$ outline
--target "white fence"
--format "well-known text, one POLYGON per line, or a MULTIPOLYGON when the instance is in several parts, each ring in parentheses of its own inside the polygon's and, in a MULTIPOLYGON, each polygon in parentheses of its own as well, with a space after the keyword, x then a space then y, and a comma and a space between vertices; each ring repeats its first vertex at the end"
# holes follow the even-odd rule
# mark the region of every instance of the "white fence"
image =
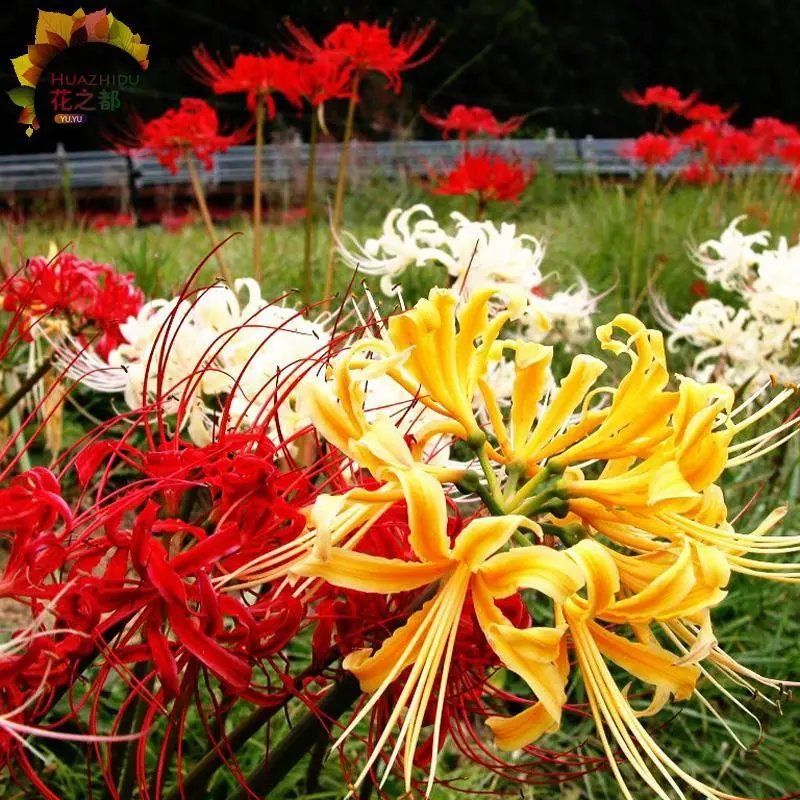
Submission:
MULTIPOLYGON (((77 189, 125 187, 133 183, 139 188, 172 184, 187 184, 189 179, 184 169, 174 175, 160 166, 154 158, 136 156, 129 160, 114 152, 98 151, 68 153, 60 149, 54 153, 0 156, 0 193, 40 190, 62 186, 77 189)), ((481 148, 517 159, 524 164, 534 161, 560 174, 595 174, 633 177, 642 171, 642 166, 623 155, 630 139, 559 139, 549 136, 541 139, 512 139, 480 144, 481 148)), ((350 173, 354 180, 367 177, 423 176, 452 164, 464 147, 459 141, 417 141, 367 142, 354 141, 351 146, 350 173)), ((264 149, 263 168, 267 180, 285 183, 303 180, 308 159, 308 144, 271 144, 264 149)), ((253 173, 253 147, 241 145, 214 157, 211 169, 202 171, 204 181, 211 187, 251 181, 253 173)), ((340 144, 321 144, 318 149, 317 175, 321 181, 335 178, 340 144)), ((669 164, 658 168, 660 174, 670 174, 686 164, 688 157, 682 153, 669 164)), ((773 170, 781 167, 771 164, 759 168, 773 170)))

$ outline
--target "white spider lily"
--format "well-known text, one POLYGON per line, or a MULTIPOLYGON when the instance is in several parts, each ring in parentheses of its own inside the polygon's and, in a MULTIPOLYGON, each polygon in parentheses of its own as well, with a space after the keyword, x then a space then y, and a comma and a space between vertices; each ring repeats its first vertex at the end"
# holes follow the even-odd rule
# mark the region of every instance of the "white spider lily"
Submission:
POLYGON ((727 305, 717 299, 709 298, 697 302, 687 314, 677 321, 667 341, 669 349, 675 351, 680 341, 684 339, 702 350, 694 359, 692 375, 699 380, 706 381, 721 377, 739 387, 754 378, 755 373, 762 377, 765 360, 762 355, 760 338, 758 334, 757 324, 746 309, 737 309, 727 305))
MULTIPOLYGON (((241 278, 232 289, 223 284, 214 284, 190 298, 154 299, 119 327, 125 341, 109 355, 108 364, 84 350, 70 369, 73 376, 100 392, 122 392, 126 403, 132 410, 146 407, 158 397, 164 414, 184 413, 181 421, 192 439, 199 444, 208 442, 219 419, 220 402, 208 403, 227 395, 230 427, 247 427, 266 417, 279 395, 289 393, 287 401, 280 403, 278 418, 272 425, 279 425, 284 436, 290 436, 307 423, 295 410, 293 399, 307 380, 315 380, 321 370, 307 369, 326 354, 330 338, 322 326, 303 318, 297 311, 265 302, 255 281, 241 278)), ((62 348, 61 361, 68 362, 73 355, 69 347, 62 348)))
MULTIPOLYGON (((130 410, 144 409, 158 399, 161 412, 170 415, 182 414, 181 422, 196 445, 208 443, 223 419, 223 396, 227 407, 226 422, 229 429, 245 429, 268 421, 269 433, 287 440, 310 424, 299 400, 311 382, 323 381, 330 348, 330 335, 322 323, 305 319, 299 311, 264 301, 255 280, 241 279, 232 288, 218 283, 189 298, 158 299, 151 301, 119 327, 125 341, 110 354, 107 362, 74 340, 59 343, 59 364, 84 385, 105 393, 121 393, 130 410)), ((388 379, 375 379, 366 385, 367 413, 388 415, 402 431, 412 433, 429 422, 432 412, 388 379)), ((431 441, 431 458, 446 458, 449 450, 439 441, 431 441)))
POLYGON ((452 257, 445 248, 448 236, 433 217, 430 207, 425 204, 417 204, 405 210, 398 208, 392 209, 386 217, 379 237, 368 239, 361 246, 352 234, 343 232, 353 245, 353 250, 348 250, 342 241, 338 241, 338 252, 345 263, 363 274, 381 276, 381 290, 388 296, 395 294, 395 281, 409 266, 423 266, 433 263, 442 263, 449 271, 452 267, 452 257), (417 215, 422 217, 414 220, 417 215))
POLYGON ((465 301, 475 291, 492 285, 502 299, 500 305, 520 302, 525 309, 519 324, 533 340, 560 339, 568 343, 584 342, 593 332, 591 317, 598 302, 583 279, 568 289, 559 290, 547 296, 540 289, 544 279, 541 270, 545 249, 541 241, 532 235, 518 232, 516 225, 504 222, 499 225, 489 220, 473 221, 457 211, 449 215, 455 226, 450 234, 437 223, 428 205, 418 204, 406 210, 395 208, 386 216, 380 237, 366 240, 362 246, 351 234, 345 234, 353 246, 349 249, 340 240, 338 245, 341 258, 349 266, 366 274, 381 276, 381 289, 387 296, 398 295, 397 278, 410 267, 441 268, 448 274, 450 284, 465 301))
POLYGON ((737 217, 717 240, 706 241, 695 252, 695 260, 703 268, 706 278, 734 295, 727 303, 711 298, 698 301, 687 314, 678 320, 671 316, 661 300, 656 299, 654 309, 662 324, 673 332, 667 343, 673 350, 682 339, 701 349, 693 362, 692 373, 698 380, 721 379, 733 386, 745 388, 771 379, 784 383, 796 383, 800 378, 800 366, 796 362, 796 350, 800 340, 800 245, 790 246, 784 237, 774 249, 765 249, 771 236, 766 230, 750 235, 741 234, 737 226, 744 217, 737 217))
POLYGON ((703 270, 706 280, 711 283, 717 283, 727 290, 734 290, 745 284, 752 266, 759 262, 760 254, 754 247, 765 247, 769 244, 770 234, 767 230, 751 234, 743 234, 737 227, 747 216, 742 215, 735 218, 723 232, 718 240, 710 239, 700 244, 691 254, 694 260, 703 270))
POLYGON ((475 289, 494 284, 499 290, 522 291, 528 293, 542 282, 540 266, 544 256, 544 248, 541 242, 530 234, 517 234, 515 224, 501 223, 499 227, 490 221, 472 221, 456 211, 450 215, 456 223, 456 233, 446 242, 452 257, 449 264, 445 263, 456 287, 468 296, 475 289))
POLYGON ((581 278, 576 284, 564 290, 558 290, 549 296, 545 296, 535 293, 530 298, 527 312, 524 319, 527 337, 537 341, 546 340, 550 342, 560 340, 567 346, 583 343, 593 336, 594 332, 592 317, 597 307, 598 297, 592 293, 587 283, 581 278))
POLYGON ((340 240, 339 252, 345 264, 366 274, 382 276, 381 289, 386 295, 396 294, 396 279, 409 267, 442 266, 461 291, 467 295, 475 288, 490 283, 500 288, 529 291, 543 280, 539 269, 544 253, 543 245, 530 234, 517 234, 515 225, 503 222, 499 227, 490 221, 473 221, 458 212, 450 214, 455 223, 455 232, 449 235, 434 218, 430 206, 418 204, 406 210, 396 208, 389 212, 383 224, 381 237, 366 240, 362 246, 349 232, 344 234, 354 246, 350 251, 340 240))

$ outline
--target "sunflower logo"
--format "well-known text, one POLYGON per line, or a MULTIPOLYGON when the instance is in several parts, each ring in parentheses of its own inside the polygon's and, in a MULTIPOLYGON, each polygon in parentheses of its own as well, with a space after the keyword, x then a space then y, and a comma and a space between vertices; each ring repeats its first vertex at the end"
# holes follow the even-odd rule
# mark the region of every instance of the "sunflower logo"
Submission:
POLYGON ((39 127, 35 106, 36 87, 42 74, 53 59, 71 47, 92 43, 107 44, 125 51, 136 61, 143 70, 148 68, 149 45, 142 43, 140 36, 104 9, 87 14, 80 8, 73 15, 39 10, 35 33, 35 42, 27 46, 27 52, 11 60, 20 86, 8 92, 12 102, 22 109, 18 121, 27 126, 26 132, 29 137, 39 127))

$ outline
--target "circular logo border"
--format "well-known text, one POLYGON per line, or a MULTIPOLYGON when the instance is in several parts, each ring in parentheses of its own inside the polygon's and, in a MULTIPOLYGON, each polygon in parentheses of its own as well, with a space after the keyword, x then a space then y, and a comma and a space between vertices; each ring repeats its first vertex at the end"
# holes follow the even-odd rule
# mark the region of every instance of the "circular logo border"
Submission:
POLYGON ((142 43, 141 37, 105 9, 87 14, 81 8, 71 15, 39 10, 33 44, 28 45, 27 52, 11 60, 20 86, 13 88, 8 94, 13 103, 22 109, 18 122, 27 126, 26 133, 30 137, 39 126, 34 105, 35 92, 41 74, 54 57, 73 46, 90 42, 106 44, 119 48, 131 55, 145 71, 148 66, 149 45, 142 43))

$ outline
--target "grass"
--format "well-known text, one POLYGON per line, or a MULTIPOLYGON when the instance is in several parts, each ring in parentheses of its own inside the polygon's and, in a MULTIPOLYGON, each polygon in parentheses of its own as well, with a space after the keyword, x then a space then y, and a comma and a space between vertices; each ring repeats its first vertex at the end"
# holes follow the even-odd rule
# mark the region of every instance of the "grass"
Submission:
MULTIPOLYGON (((764 228, 795 238, 800 230, 800 204, 769 177, 742 178, 730 186, 707 189, 661 185, 644 189, 633 185, 580 178, 568 179, 542 174, 518 206, 489 209, 489 218, 516 221, 521 230, 545 238, 548 247, 543 269, 564 284, 580 272, 596 292, 607 292, 597 316, 598 322, 638 304, 638 312, 648 319, 647 285, 665 296, 674 312, 685 310, 695 300, 690 288, 695 276, 685 245, 716 236, 735 215, 749 213, 751 229, 764 228)), ((711 686, 705 693, 749 749, 741 751, 713 715, 699 703, 684 703, 650 721, 666 751, 694 775, 746 796, 782 797, 800 790, 800 704, 784 697, 778 709, 740 692, 738 698, 764 721, 763 729, 711 686)), ((51 240, 61 247, 71 242, 84 257, 115 262, 120 269, 134 271, 149 297, 172 293, 210 250, 199 224, 172 235, 158 227, 97 232, 42 221, 8 234, 6 246, 9 255, 46 253, 51 240)), ((730 598, 715 614, 715 630, 727 650, 749 668, 777 677, 800 678, 800 616, 796 612, 800 595, 795 587, 735 577, 730 598)), ((745 530, 781 500, 791 507, 783 530, 797 532, 800 449, 795 441, 778 455, 738 471, 725 488, 733 516, 758 487, 766 488, 758 503, 739 524, 745 530)), ((389 208, 430 201, 441 223, 452 209, 468 211, 461 203, 427 196, 419 185, 376 183, 352 192, 345 211, 345 227, 361 240, 376 233, 389 208)), ((299 286, 303 254, 303 226, 268 227, 263 244, 268 260, 264 295, 278 295, 287 287, 299 286)), ((561 787, 523 788, 522 797, 598 800, 620 796, 615 783, 604 773, 561 787)), ((443 759, 442 772, 470 795, 489 790, 517 792, 517 788, 499 784, 485 771, 450 754, 443 759)), ((568 714, 562 730, 543 744, 557 748, 579 745, 583 754, 599 752, 590 726, 568 714)), ((82 761, 72 762, 69 747, 52 776, 54 788, 67 800, 83 798, 82 761)), ((219 231, 235 234, 224 249, 235 276, 249 275, 250 231, 239 234, 229 225, 219 231)), ((343 793, 337 759, 331 757, 323 769, 315 798, 339 798, 343 793)), ((269 796, 278 800, 304 797, 304 767, 299 767, 269 796)), ((408 300, 426 291, 429 277, 415 273, 403 279, 408 300)), ((321 269, 328 240, 324 223, 316 226, 314 263, 321 269)), ((220 774, 210 786, 208 798, 226 798, 233 779, 220 774)), ((257 764, 264 747, 255 741, 243 754, 244 772, 257 764)), ((681 351, 673 356, 673 370, 682 371, 693 355, 681 351)), ((352 273, 340 266, 335 283, 340 291, 348 284, 352 273)), ((188 732, 187 749, 197 749, 202 730, 188 732)), ((437 787, 433 797, 444 800, 454 792, 437 787)), ((213 278, 214 262, 205 266, 203 278, 213 278)), ((272 735, 279 736, 287 722, 279 720, 272 735)), ((396 782, 388 791, 390 797, 400 796, 396 782)), ((315 286, 322 285, 322 275, 315 275, 315 286)))

